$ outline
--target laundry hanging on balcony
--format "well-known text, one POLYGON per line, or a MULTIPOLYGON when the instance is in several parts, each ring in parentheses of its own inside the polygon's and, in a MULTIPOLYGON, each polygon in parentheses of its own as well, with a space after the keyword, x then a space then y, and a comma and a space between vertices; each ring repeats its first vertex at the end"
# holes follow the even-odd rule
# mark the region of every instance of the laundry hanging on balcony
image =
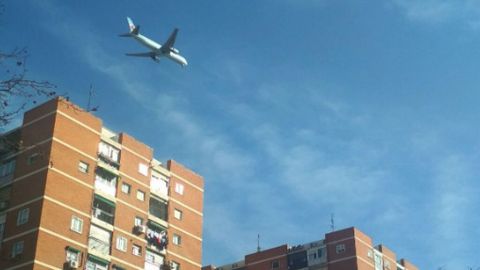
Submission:
POLYGON ((161 251, 161 250, 165 249, 168 244, 168 240, 167 233, 166 231, 157 232, 152 230, 148 230, 146 236, 148 244, 152 245, 161 251))

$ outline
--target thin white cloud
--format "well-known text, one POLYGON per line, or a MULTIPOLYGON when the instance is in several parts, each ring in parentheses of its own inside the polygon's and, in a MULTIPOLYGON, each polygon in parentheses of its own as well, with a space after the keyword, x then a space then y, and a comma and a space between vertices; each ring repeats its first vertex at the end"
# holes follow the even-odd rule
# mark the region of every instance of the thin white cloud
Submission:
MULTIPOLYGON (((457 237, 466 237, 461 231, 472 225, 472 219, 463 218, 473 209, 474 193, 468 189, 474 177, 473 168, 465 157, 450 154, 444 158, 427 161, 435 168, 431 194, 425 194, 426 199, 414 202, 429 205, 415 205, 407 199, 409 194, 393 196, 396 187, 410 182, 400 182, 393 176, 384 159, 389 149, 376 140, 367 138, 378 127, 369 122, 370 118, 327 94, 323 86, 291 85, 285 80, 269 82, 267 77, 261 85, 246 85, 250 72, 255 72, 254 68, 234 59, 216 66, 223 70, 206 70, 190 83, 201 85, 206 82, 197 78, 209 73, 207 81, 219 78, 234 82, 234 87, 248 86, 249 99, 224 99, 222 95, 215 106, 222 108, 227 120, 235 123, 235 135, 242 135, 251 145, 248 153, 230 133, 214 126, 214 122, 192 112, 188 107, 196 101, 165 91, 158 91, 159 86, 142 79, 142 75, 126 65, 104 47, 87 22, 74 20, 63 12, 55 12, 56 6, 48 6, 49 12, 54 12, 55 18, 62 21, 51 33, 70 46, 80 59, 118 85, 118 89, 157 117, 157 121, 170 130, 189 152, 189 159, 206 176, 207 190, 205 213, 205 239, 209 239, 236 258, 254 250, 256 233, 261 233, 266 247, 298 239, 312 240, 313 234, 320 239, 326 230, 315 227, 307 228, 299 217, 307 217, 312 224, 320 224, 330 212, 339 213, 340 226, 350 226, 368 217, 376 227, 400 228, 413 235, 416 228, 404 228, 422 221, 409 221, 409 211, 428 214, 427 227, 435 227, 434 232, 425 232, 423 239, 432 239, 432 244, 427 244, 434 254, 432 258, 440 260, 446 243, 457 237), (316 116, 311 119, 300 119, 305 112, 316 116), (377 202, 395 200, 385 206, 378 206, 377 202), (294 235, 287 232, 299 232, 294 235)), ((448 18, 457 5, 448 1, 435 7, 436 2, 398 1, 397 4, 414 18, 422 18, 434 21, 448 18), (432 4, 430 13, 419 13, 418 8, 432 4)), ((439 154, 444 142, 437 132, 416 132, 411 148, 414 157, 418 159, 439 154)), ((394 138, 381 138, 393 144, 401 144, 394 138)), ((456 245, 454 249, 461 253, 466 248, 456 245)))
POLYGON ((480 2, 475 0, 391 0, 393 4, 402 9, 407 17, 411 20, 434 24, 443 23, 450 21, 462 22, 474 29, 478 28, 478 17, 480 14, 480 2))

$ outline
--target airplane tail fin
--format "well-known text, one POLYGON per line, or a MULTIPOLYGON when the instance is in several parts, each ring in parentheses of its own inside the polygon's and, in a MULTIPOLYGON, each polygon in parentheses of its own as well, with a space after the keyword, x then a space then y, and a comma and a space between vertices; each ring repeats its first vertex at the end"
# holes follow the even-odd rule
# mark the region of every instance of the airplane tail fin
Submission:
POLYGON ((133 35, 138 35, 139 33, 140 27, 139 25, 135 25, 130 17, 127 17, 127 20, 129 28, 129 33, 120 34, 119 36, 125 37, 129 37, 133 35))

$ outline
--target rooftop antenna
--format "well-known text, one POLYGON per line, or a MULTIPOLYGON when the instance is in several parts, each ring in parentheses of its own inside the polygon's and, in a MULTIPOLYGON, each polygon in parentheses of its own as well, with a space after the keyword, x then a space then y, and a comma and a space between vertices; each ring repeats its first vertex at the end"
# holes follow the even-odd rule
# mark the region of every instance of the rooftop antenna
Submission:
POLYGON ((335 232, 335 224, 334 217, 334 213, 331 213, 330 225, 332 233, 334 230, 335 232))
POLYGON ((260 236, 261 235, 257 234, 257 252, 260 252, 261 251, 260 242, 260 236))
POLYGON ((91 106, 91 102, 95 93, 94 88, 93 90, 93 86, 94 85, 90 84, 89 94, 87 106, 87 112, 93 112, 98 110, 98 106, 92 107, 91 106))

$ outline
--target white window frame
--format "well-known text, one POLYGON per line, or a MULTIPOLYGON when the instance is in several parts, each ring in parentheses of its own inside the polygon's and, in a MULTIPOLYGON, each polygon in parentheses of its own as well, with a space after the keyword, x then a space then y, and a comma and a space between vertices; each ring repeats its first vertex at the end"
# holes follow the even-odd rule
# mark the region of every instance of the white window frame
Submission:
POLYGON ((82 233, 83 229, 83 219, 80 218, 76 216, 72 216, 71 220, 71 224, 70 228, 71 230, 80 234, 82 233))
POLYGON ((181 236, 177 234, 173 234, 172 241, 174 245, 180 246, 182 242, 181 236))
POLYGON ((183 218, 183 213, 182 211, 178 209, 174 209, 174 217, 178 220, 182 220, 183 218))
POLYGON ((134 244, 132 244, 132 254, 136 256, 141 256, 142 254, 142 247, 138 245, 134 244))
POLYGON ((141 201, 145 201, 146 192, 145 194, 145 192, 141 190, 137 190, 136 197, 137 199, 141 201))
POLYGON ((136 216, 134 220, 134 225, 137 226, 143 226, 143 218, 136 216))
POLYGON ((172 261, 170 262, 171 270, 180 270, 180 263, 179 263, 175 261, 172 261))
POLYGON ((116 242, 116 249, 121 251, 126 252, 128 248, 128 239, 122 236, 118 236, 116 242))
POLYGON ((27 223, 29 219, 29 208, 24 208, 18 211, 17 219, 17 223, 16 224, 17 226, 22 225, 27 223))
POLYGON ((89 163, 85 162, 80 160, 78 166, 78 170, 83 173, 88 173, 89 171, 89 163))
POLYGON ((180 183, 176 182, 175 185, 175 192, 181 195, 185 194, 184 193, 184 185, 180 183))
POLYGON ((67 248, 66 251, 66 260, 67 262, 71 262, 71 261, 79 263, 80 261, 80 252, 67 248), (71 259, 74 258, 74 260, 71 259))
POLYGON ((346 247, 345 244, 340 244, 336 245, 336 252, 337 254, 344 253, 346 251, 346 247))
POLYGON ((122 193, 126 194, 130 194, 131 192, 131 185, 127 183, 123 182, 122 181, 121 189, 122 193))
POLYGON ((148 176, 148 168, 149 168, 147 164, 141 163, 139 163, 138 170, 139 173, 145 176, 148 176))

